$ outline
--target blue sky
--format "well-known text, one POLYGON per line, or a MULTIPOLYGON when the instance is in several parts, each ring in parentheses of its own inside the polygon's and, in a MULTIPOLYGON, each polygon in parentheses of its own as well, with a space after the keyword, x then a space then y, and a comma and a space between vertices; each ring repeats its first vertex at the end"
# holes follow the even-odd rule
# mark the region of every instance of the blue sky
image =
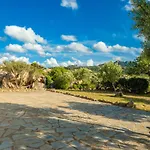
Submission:
POLYGON ((128 14, 132 7, 129 0, 91 0, 26 0, 22 1, 18 0, 7 0, 1 1, 0 10, 0 16, 1 20, 0 27, 0 64, 5 60, 22 60, 31 63, 35 61, 48 67, 74 65, 86 65, 90 66, 112 60, 124 60, 122 61, 133 60, 141 53, 141 41, 144 39, 137 37, 137 31, 131 30, 133 23, 128 14))

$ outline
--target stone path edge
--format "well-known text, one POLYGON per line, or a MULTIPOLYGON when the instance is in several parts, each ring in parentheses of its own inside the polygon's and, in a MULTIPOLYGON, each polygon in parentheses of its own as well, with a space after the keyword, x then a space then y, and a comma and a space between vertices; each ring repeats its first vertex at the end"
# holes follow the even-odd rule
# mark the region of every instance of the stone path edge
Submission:
MULTIPOLYGON (((74 94, 67 92, 57 90, 53 89, 47 89, 49 90, 45 90, 51 92, 58 93, 66 95, 68 95, 76 97, 81 98, 92 101, 100 102, 109 104, 122 107, 126 107, 131 109, 142 110, 135 107, 128 107, 128 103, 119 102, 115 102, 115 103, 101 99, 95 100, 97 99, 89 98, 90 97, 80 95, 74 94)), ((144 110, 142 111, 148 112, 150 111, 144 110)))

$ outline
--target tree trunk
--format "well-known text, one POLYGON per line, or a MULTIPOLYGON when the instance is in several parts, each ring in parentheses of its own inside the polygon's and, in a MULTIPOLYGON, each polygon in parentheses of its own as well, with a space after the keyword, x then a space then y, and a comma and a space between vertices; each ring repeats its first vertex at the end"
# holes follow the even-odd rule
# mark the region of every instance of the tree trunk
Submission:
POLYGON ((116 84, 112 83, 113 88, 115 93, 116 93, 116 90, 115 85, 116 84))

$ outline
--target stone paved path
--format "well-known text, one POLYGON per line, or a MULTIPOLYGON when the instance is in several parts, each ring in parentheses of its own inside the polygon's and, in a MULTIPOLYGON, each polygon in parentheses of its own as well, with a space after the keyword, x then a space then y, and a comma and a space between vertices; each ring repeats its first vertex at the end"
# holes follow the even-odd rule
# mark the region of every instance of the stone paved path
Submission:
POLYGON ((44 92, 12 93, 0 93, 0 150, 114 150, 122 149, 133 150, 131 149, 143 150, 150 149, 150 136, 149 132, 150 122, 150 113, 142 111, 132 109, 124 108, 102 103, 89 101, 82 99, 74 97, 61 94, 42 91, 44 92))

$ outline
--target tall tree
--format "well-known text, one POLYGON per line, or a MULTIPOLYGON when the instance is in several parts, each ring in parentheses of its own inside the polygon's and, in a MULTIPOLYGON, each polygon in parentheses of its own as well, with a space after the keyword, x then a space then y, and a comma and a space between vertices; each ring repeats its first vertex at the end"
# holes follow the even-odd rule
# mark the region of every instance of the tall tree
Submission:
POLYGON ((139 36, 144 36, 145 40, 145 42, 143 44, 145 54, 150 57, 150 1, 148 0, 131 0, 131 4, 133 5, 133 9, 131 10, 132 18, 133 19, 135 23, 134 25, 134 29, 137 29, 139 32, 139 36))
POLYGON ((129 74, 130 75, 137 75, 146 74, 150 76, 150 59, 146 57, 145 56, 143 52, 138 58, 134 61, 129 62, 126 68, 125 69, 125 73, 129 74))
POLYGON ((100 77, 102 77, 103 81, 106 82, 110 82, 112 85, 115 91, 116 91, 115 84, 119 79, 121 77, 122 73, 122 71, 123 71, 121 66, 112 62, 107 62, 109 63, 105 63, 100 69, 100 77))

